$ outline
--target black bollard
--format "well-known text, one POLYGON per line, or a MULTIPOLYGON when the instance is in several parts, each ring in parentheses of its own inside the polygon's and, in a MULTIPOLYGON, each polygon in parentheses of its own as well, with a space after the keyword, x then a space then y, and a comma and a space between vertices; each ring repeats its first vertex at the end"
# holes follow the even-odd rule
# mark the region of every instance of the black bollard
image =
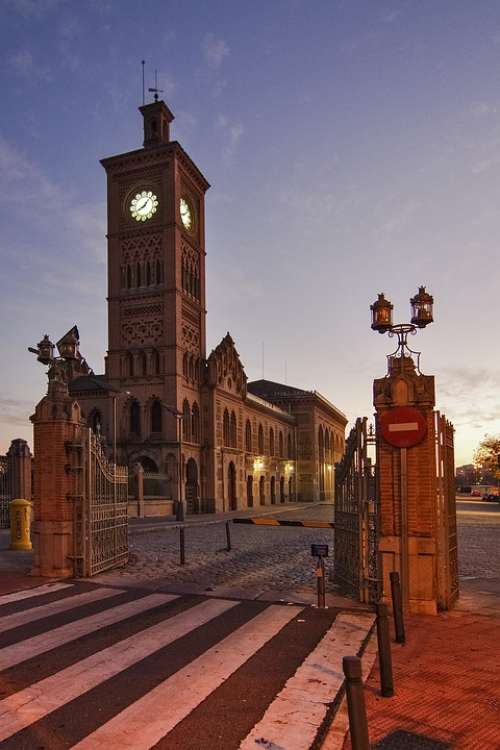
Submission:
POLYGON ((229 521, 226 521, 226 537, 227 547, 227 551, 231 551, 231 543, 230 530, 229 521))
POLYGON ((399 573, 395 571, 390 573, 391 593, 392 599, 395 634, 396 643, 405 644, 405 630, 403 612, 401 587, 399 573))
POLYGON ((389 610, 387 605, 383 603, 376 604, 377 614, 377 621, 376 619, 379 663, 380 676, 381 680, 381 695, 384 697, 392 697, 394 693, 392 666, 392 661, 388 618, 389 610))
POLYGON ((323 557, 319 557, 318 560, 316 569, 317 583, 317 592, 318 608, 326 609, 326 596, 325 573, 325 568, 324 561, 323 557))
POLYGON ((364 697, 364 689, 362 681, 362 677, 361 658, 354 656, 347 656, 343 658, 343 670, 345 677, 345 683, 348 707, 349 723, 352 750, 370 750, 366 709, 364 697))
POLYGON ((180 527, 179 532, 180 530, 180 564, 183 565, 185 564, 185 531, 184 527, 180 527))

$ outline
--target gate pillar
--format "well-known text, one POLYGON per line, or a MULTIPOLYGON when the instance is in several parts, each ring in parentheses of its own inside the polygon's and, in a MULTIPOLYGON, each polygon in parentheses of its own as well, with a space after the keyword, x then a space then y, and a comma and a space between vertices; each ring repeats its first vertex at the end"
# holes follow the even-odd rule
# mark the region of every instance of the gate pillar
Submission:
POLYGON ((388 376, 374 380, 374 404, 376 411, 377 458, 379 502, 379 546, 384 600, 390 599, 390 571, 399 571, 405 609, 410 612, 436 614, 440 598, 438 588, 438 563, 439 541, 434 414, 435 394, 434 377, 422 375, 416 368, 412 358, 406 355, 389 357, 388 376), (418 412, 416 422, 409 420, 398 425, 390 424, 391 415, 397 407, 414 407, 418 412), (402 434, 406 428, 411 433, 417 422, 420 426, 419 442, 411 445, 412 435, 408 436, 409 447, 401 447, 393 443, 403 443, 402 434), (394 438, 387 431, 387 426, 392 430, 394 438), (381 436, 384 425, 386 437, 381 436))
POLYGON ((30 418, 34 427, 34 515, 33 536, 34 558, 32 575, 52 577, 70 577, 74 575, 74 501, 82 494, 83 470, 82 420, 79 404, 69 397, 67 383, 52 379, 49 383, 48 393, 36 406, 35 414, 30 418))
POLYGON ((10 494, 11 498, 21 498, 27 500, 31 500, 32 490, 32 457, 27 441, 22 439, 16 439, 11 442, 7 455, 9 484, 10 494))

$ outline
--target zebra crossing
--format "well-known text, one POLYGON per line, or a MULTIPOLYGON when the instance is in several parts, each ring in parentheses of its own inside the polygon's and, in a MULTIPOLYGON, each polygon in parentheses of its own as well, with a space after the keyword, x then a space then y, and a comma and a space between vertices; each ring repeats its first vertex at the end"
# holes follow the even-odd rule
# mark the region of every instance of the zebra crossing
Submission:
POLYGON ((309 749, 342 683, 341 656, 359 652, 373 623, 372 613, 319 610, 299 605, 182 595, 109 587, 83 582, 50 584, 0 597, 0 748, 20 750, 114 750, 219 750, 304 750, 309 749))

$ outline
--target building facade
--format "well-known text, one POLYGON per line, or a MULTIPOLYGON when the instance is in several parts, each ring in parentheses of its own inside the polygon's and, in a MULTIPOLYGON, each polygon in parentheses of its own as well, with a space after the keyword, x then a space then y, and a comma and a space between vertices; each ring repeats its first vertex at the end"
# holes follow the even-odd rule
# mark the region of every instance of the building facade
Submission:
POLYGON ((170 139, 170 124, 174 117, 164 102, 156 101, 140 108, 144 122, 144 148, 101 160, 107 175, 108 225, 108 348, 104 375, 87 374, 73 379, 70 392, 79 402, 90 426, 104 434, 115 461, 143 469, 146 498, 163 495, 166 502, 185 499, 188 512, 219 511, 297 500, 329 499, 333 498, 333 466, 343 453, 346 416, 320 394, 265 381, 249 382, 230 334, 207 356, 206 347, 206 316, 204 202, 209 183, 178 142, 170 139))

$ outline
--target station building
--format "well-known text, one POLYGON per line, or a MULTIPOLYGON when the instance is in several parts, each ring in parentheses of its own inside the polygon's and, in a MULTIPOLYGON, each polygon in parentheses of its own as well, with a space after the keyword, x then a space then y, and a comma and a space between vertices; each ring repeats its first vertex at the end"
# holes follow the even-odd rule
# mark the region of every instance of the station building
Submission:
POLYGON ((206 351, 205 194, 210 184, 179 143, 169 137, 173 115, 162 100, 140 107, 144 126, 144 147, 101 160, 107 175, 108 227, 108 346, 104 375, 84 374, 71 381, 70 392, 79 402, 90 426, 105 435, 112 459, 129 466, 131 473, 143 475, 146 513, 169 513, 181 492, 188 513, 224 511, 283 502, 334 499, 334 464, 343 456, 346 416, 320 393, 264 380, 249 382, 235 344, 229 332, 208 356, 206 351))

